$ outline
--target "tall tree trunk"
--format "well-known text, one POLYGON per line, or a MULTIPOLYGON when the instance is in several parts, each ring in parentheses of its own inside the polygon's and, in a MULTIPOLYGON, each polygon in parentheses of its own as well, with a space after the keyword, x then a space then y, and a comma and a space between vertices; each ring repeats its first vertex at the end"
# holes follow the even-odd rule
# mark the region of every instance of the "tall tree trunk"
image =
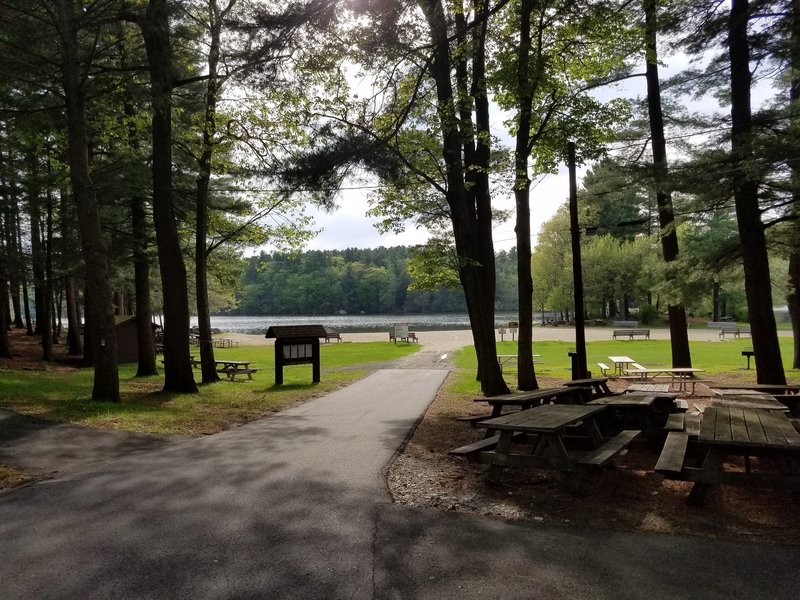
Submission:
POLYGON ((45 222, 46 236, 43 241, 44 259, 44 283, 42 292, 43 300, 42 318, 47 320, 41 330, 42 338, 43 360, 51 361, 53 357, 54 330, 52 325, 53 317, 53 251, 52 247, 53 241, 53 201, 52 192, 49 188, 46 195, 47 200, 45 222))
POLYGON ((522 390, 532 390, 538 388, 533 360, 533 298, 531 233, 530 220, 530 181, 528 167, 533 91, 529 70, 531 47, 531 16, 533 9, 534 0, 520 0, 520 38, 517 55, 517 93, 518 97, 516 142, 515 147, 515 182, 514 189, 516 208, 516 217, 515 230, 517 249, 517 265, 519 324, 518 357, 518 387, 522 390))
POLYGON ((74 276, 67 276, 65 279, 65 296, 67 312, 67 342, 68 354, 73 355, 80 355, 83 351, 80 332, 80 321, 78 311, 77 291, 74 276))
POLYGON ((731 146, 733 157, 733 172, 734 198, 741 246, 745 249, 743 256, 746 295, 755 356, 758 383, 786 384, 773 308, 769 265, 765 234, 758 202, 758 182, 748 174, 749 166, 753 159, 750 95, 751 81, 749 44, 747 29, 750 13, 748 0, 732 0, 729 21, 728 47, 731 71, 731 146))
MULTIPOLYGON (((27 284, 27 277, 25 272, 23 269, 22 276, 22 286, 23 302, 25 318, 26 333, 30 336, 34 334, 31 316, 30 305, 27 284)), ((17 250, 20 257, 24 256, 23 252, 21 218, 18 210, 16 214, 17 232, 17 250)))
POLYGON ((43 313, 45 306, 43 294, 45 276, 42 226, 41 205, 41 191, 39 171, 39 148, 32 145, 26 149, 26 161, 28 174, 26 188, 28 207, 30 243, 35 306, 34 310, 35 314, 34 335, 42 335, 43 328, 48 326, 43 313))
MULTIPOLYGON (((196 241, 195 256, 196 297, 200 346, 202 383, 213 383, 219 381, 215 360, 211 329, 208 293, 207 258, 208 202, 210 181, 216 132, 216 110, 220 85, 218 70, 220 55, 220 40, 223 21, 227 11, 221 12, 215 0, 208 0, 209 11, 208 20, 209 24, 210 44, 208 55, 208 79, 206 93, 202 152, 198 162, 198 175, 196 183, 196 241)), ((229 3, 228 10, 233 5, 229 3)))
MULTIPOLYGON (((425 15, 434 49, 434 56, 429 70, 437 91, 437 108, 442 127, 443 157, 446 167, 447 192, 446 197, 451 213, 455 244, 459 259, 459 276, 464 290, 478 362, 478 375, 483 393, 490 396, 508 392, 497 359, 494 328, 494 263, 488 190, 480 179, 469 191, 464 180, 470 166, 478 167, 489 155, 488 139, 480 140, 481 147, 476 149, 476 165, 466 165, 462 159, 462 140, 451 79, 451 64, 449 56, 449 41, 444 9, 440 0, 418 0, 418 4, 425 15)), ((475 106, 478 117, 478 130, 489 124, 483 121, 488 117, 488 99, 475 97, 475 106)), ((473 81, 473 90, 479 89, 485 98, 486 81, 473 81)), ((476 65, 472 77, 481 77, 482 65, 476 65)), ((474 59, 480 61, 481 57, 476 54, 474 59)))
POLYGON ((69 355, 80 355, 83 351, 81 335, 80 319, 78 309, 78 296, 75 278, 71 264, 66 264, 67 249, 75 246, 73 226, 69 202, 68 203, 69 194, 67 190, 62 189, 60 195, 60 221, 62 252, 62 257, 64 261, 61 266, 62 270, 65 274, 64 281, 64 287, 67 317, 67 347, 69 355))
POLYGON ((8 271, 8 262, 6 258, 8 254, 6 246, 8 238, 5 234, 9 224, 7 216, 7 211, 0 211, 0 357, 5 358, 11 358, 11 350, 8 333, 9 323, 8 318, 10 314, 8 310, 9 305, 8 298, 8 287, 7 283, 8 271))
POLYGON ((20 299, 20 260, 16 242, 17 236, 17 224, 16 217, 17 205, 15 189, 15 179, 11 165, 11 152, 9 151, 7 161, 0 152, 0 187, 3 191, 4 200, 0 217, 4 219, 4 246, 6 261, 7 284, 12 306, 14 326, 20 328, 24 327, 20 299))
MULTIPOLYGON (((132 190, 129 205, 131 213, 131 224, 133 251, 135 298, 135 310, 137 338, 137 378, 158 375, 156 358, 151 297, 150 278, 151 267, 148 251, 151 229, 148 224, 145 198, 135 190, 132 190)), ((123 110, 129 121, 128 132, 128 144, 135 152, 139 147, 139 139, 135 122, 137 111, 131 100, 133 93, 134 82, 130 81, 126 84, 123 110)), ((126 44, 124 40, 120 45, 120 62, 123 69, 129 68, 126 44)), ((120 35, 124 38, 124 32, 120 35)))
MULTIPOLYGON (((800 369, 800 167, 795 160, 790 161, 791 169, 793 196, 793 210, 796 220, 790 224, 789 257, 787 305, 793 332, 793 350, 792 369, 800 369)), ((800 0, 791 0, 791 11, 790 68, 791 72, 790 91, 790 124, 791 130, 797 132, 800 128, 800 69, 800 0)))
POLYGON ((153 212, 163 292, 164 330, 164 369, 165 375, 164 392, 197 393, 197 387, 194 380, 190 361, 189 340, 189 309, 186 273, 172 200, 171 117, 171 99, 173 84, 173 65, 167 0, 150 0, 147 7, 146 16, 141 22, 151 81, 151 93, 153 106, 152 127, 152 140, 153 212))
MULTIPOLYGON (((677 260, 679 252, 677 233, 671 194, 668 188, 669 177, 658 67, 657 38, 657 17, 656 0, 644 0, 645 19, 646 65, 646 75, 649 119, 652 143, 654 178, 660 230, 660 237, 664 261, 668 264, 677 260)), ((685 309, 682 303, 669 303, 668 310, 671 346, 673 367, 691 367, 691 358, 685 309)), ((666 279, 669 287, 677 287, 677 273, 668 267, 666 271, 666 279)))
POLYGON ((94 370, 93 400, 120 401, 116 331, 108 279, 107 255, 94 185, 89 172, 87 131, 85 117, 84 93, 81 84, 74 5, 72 0, 58 0, 57 6, 62 47, 62 72, 66 106, 69 163, 72 192, 76 204, 86 271, 87 294, 92 298, 88 305, 87 324, 93 329, 92 334, 94 370))

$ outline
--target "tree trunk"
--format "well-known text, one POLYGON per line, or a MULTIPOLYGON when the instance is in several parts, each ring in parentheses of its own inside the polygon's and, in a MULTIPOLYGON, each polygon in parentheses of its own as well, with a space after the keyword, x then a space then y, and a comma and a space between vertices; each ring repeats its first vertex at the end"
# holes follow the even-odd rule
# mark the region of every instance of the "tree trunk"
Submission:
POLYGON ((533 390, 538 388, 533 360, 533 286, 531 268, 532 256, 530 218, 530 181, 528 167, 533 90, 528 72, 531 48, 531 26, 530 21, 533 8, 533 0, 522 0, 520 4, 520 39, 517 56, 517 92, 518 98, 517 131, 515 147, 515 188, 516 216, 515 231, 517 247, 517 266, 519 322, 518 359, 518 387, 522 390, 533 390))
POLYGON ((116 333, 108 277, 107 256, 94 185, 89 173, 88 142, 85 115, 84 95, 81 83, 78 53, 77 30, 72 0, 58 0, 57 7, 62 49, 62 74, 65 95, 70 176, 73 197, 76 203, 86 274, 87 294, 92 298, 88 305, 91 313, 87 315, 88 324, 93 328, 92 335, 94 367, 94 382, 91 399, 109 401, 120 401, 116 333))
MULTIPOLYGON (((654 172, 654 180, 660 229, 660 237, 664 261, 668 263, 676 261, 679 254, 678 240, 671 194, 668 188, 669 177, 658 68, 656 0, 644 0, 645 19, 646 63, 646 74, 649 120, 651 135, 654 172)), ((671 346, 673 367, 692 367, 685 308, 682 303, 675 304, 669 303, 668 310, 671 346)), ((668 287, 677 286, 677 273, 672 269, 666 268, 666 278, 668 287)))
MULTIPOLYGON (((464 290, 478 362, 478 378, 483 392, 490 396, 508 392, 497 359, 494 329, 494 299, 495 285, 493 248, 491 236, 491 220, 488 190, 482 177, 468 190, 464 180, 470 166, 478 167, 489 155, 488 139, 479 140, 475 165, 466 166, 462 158, 462 142, 452 86, 448 33, 444 10, 439 0, 417 0, 426 17, 435 53, 430 69, 437 91, 437 109, 441 121, 443 144, 443 157, 446 168, 447 190, 446 198, 450 208, 456 249, 459 259, 459 276, 464 290)), ((483 90, 474 100, 480 129, 488 125, 488 100, 485 96, 486 82, 479 79, 473 82, 473 90, 483 90)), ((482 64, 474 67, 473 78, 482 78, 482 64)), ((480 62, 483 58, 476 53, 474 60, 480 62)))
MULTIPOLYGON (((789 224, 790 231, 787 305, 793 330, 793 350, 792 369, 800 369, 800 165, 795 161, 790 161, 793 193, 793 212, 796 218, 794 222, 789 224)), ((800 0, 791 0, 791 30, 790 53, 791 72, 790 93, 790 127, 796 132, 800 123, 800 115, 796 114, 800 106, 800 0)))
POLYGON ((8 267, 6 243, 8 238, 5 234, 9 224, 6 210, 0 213, 0 248, 0 304, 0 336, 0 357, 5 358, 12 358, 11 350, 8 333, 9 324, 8 319, 9 314, 8 309, 8 290, 7 279, 8 267))
POLYGON ((172 200, 171 109, 171 94, 173 86, 173 63, 170 40, 167 0, 150 0, 147 7, 146 17, 141 23, 151 81, 151 94, 153 106, 152 127, 152 139, 153 213, 163 293, 164 329, 164 368, 165 376, 164 391, 182 393, 197 393, 190 360, 189 341, 189 309, 186 273, 172 200))
POLYGON ((67 311, 67 322, 68 326, 67 333, 67 342, 68 354, 73 355, 80 355, 83 351, 80 332, 80 320, 78 310, 77 290, 74 277, 70 276, 65 278, 65 295, 67 311))
POLYGON ((26 149, 26 161, 28 174, 26 187, 28 204, 29 228, 35 307, 34 335, 42 335, 44 327, 48 327, 44 312, 45 306, 43 295, 45 275, 45 263, 42 239, 41 192, 39 169, 39 158, 40 148, 32 145, 26 149))
POLYGON ((758 202, 758 182, 748 174, 749 164, 753 161, 750 95, 751 80, 748 32, 749 5, 747 0, 732 0, 729 22, 728 48, 731 68, 731 113, 734 199, 741 245, 744 250, 743 255, 746 294, 753 345, 756 357, 757 381, 761 383, 786 384, 773 308, 769 265, 765 234, 758 202))
POLYGON ((41 342, 43 351, 43 360, 51 361, 53 357, 54 330, 52 326, 53 316, 53 247, 53 201, 52 192, 49 188, 47 193, 46 218, 45 222, 46 236, 44 240, 44 279, 42 292, 43 300, 42 318, 46 320, 41 330, 42 336, 41 342))
POLYGON ((216 365, 212 340, 208 294, 207 259, 208 202, 210 181, 216 132, 216 109, 220 85, 218 71, 221 31, 225 13, 220 13, 216 0, 209 0, 209 11, 210 45, 208 55, 208 79, 206 93, 202 152, 198 162, 198 175, 196 183, 196 241, 195 257, 196 297, 200 346, 202 383, 214 383, 219 381, 216 365))

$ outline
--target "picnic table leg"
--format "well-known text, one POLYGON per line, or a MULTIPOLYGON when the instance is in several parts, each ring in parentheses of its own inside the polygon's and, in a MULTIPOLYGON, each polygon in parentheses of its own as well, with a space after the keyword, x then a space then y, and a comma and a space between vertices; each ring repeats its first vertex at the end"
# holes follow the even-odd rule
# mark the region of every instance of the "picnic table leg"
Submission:
MULTIPOLYGON (((513 431, 509 430, 500 431, 500 436, 495 451, 495 455, 502 460, 509 451, 513 437, 513 431)), ((504 467, 499 464, 491 464, 487 476, 488 481, 492 483, 498 483, 502 474, 504 467)))
MULTIPOLYGON (((693 486, 691 491, 687 499, 687 504, 691 506, 703 506, 711 489, 712 485, 708 483, 696 482, 693 486)), ((702 469, 709 472, 718 471, 722 465, 723 456, 718 450, 710 448, 702 464, 702 469)))

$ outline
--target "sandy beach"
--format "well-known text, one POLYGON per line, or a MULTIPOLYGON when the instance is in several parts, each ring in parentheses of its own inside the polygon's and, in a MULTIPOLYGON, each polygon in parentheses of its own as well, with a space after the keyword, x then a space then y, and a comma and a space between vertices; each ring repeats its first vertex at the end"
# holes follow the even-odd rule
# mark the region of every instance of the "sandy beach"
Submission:
MULTIPOLYGON (((471 330, 448 330, 444 331, 417 331, 418 342, 425 351, 439 353, 450 352, 473 343, 471 330)), ((575 342, 575 327, 536 327, 533 336, 534 341, 558 341, 575 342)), ((341 333, 343 342, 388 341, 388 334, 384 332, 371 332, 367 333, 341 333)), ((231 333, 225 333, 220 336, 233 338, 243 345, 269 345, 274 343, 274 339, 267 339, 262 335, 231 333)), ((689 328, 689 341, 698 341, 725 342, 719 338, 718 330, 714 328, 689 328)), ((586 327, 585 336, 587 341, 612 340, 613 327, 586 327)), ((650 328, 651 339, 669 339, 669 330, 665 328, 650 328)), ((791 331, 780 331, 779 335, 791 335, 791 331)), ((511 339, 506 334, 505 339, 511 339)))

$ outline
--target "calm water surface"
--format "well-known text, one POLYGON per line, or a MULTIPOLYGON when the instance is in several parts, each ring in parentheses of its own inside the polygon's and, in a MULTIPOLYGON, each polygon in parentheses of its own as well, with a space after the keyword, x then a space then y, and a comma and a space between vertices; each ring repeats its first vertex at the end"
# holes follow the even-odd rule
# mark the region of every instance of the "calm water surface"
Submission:
MULTIPOLYGON (((306 316, 302 315, 290 316, 211 316, 211 326, 222 331, 252 334, 263 334, 269 326, 278 325, 320 324, 341 332, 360 332, 387 331, 396 323, 408 323, 411 330, 424 331, 470 329, 467 313, 446 313, 440 314, 391 315, 320 315, 306 316)), ((509 320, 517 320, 517 313, 496 313, 495 326, 506 326, 509 320)), ((192 317, 191 326, 197 325, 197 317, 192 317)))

